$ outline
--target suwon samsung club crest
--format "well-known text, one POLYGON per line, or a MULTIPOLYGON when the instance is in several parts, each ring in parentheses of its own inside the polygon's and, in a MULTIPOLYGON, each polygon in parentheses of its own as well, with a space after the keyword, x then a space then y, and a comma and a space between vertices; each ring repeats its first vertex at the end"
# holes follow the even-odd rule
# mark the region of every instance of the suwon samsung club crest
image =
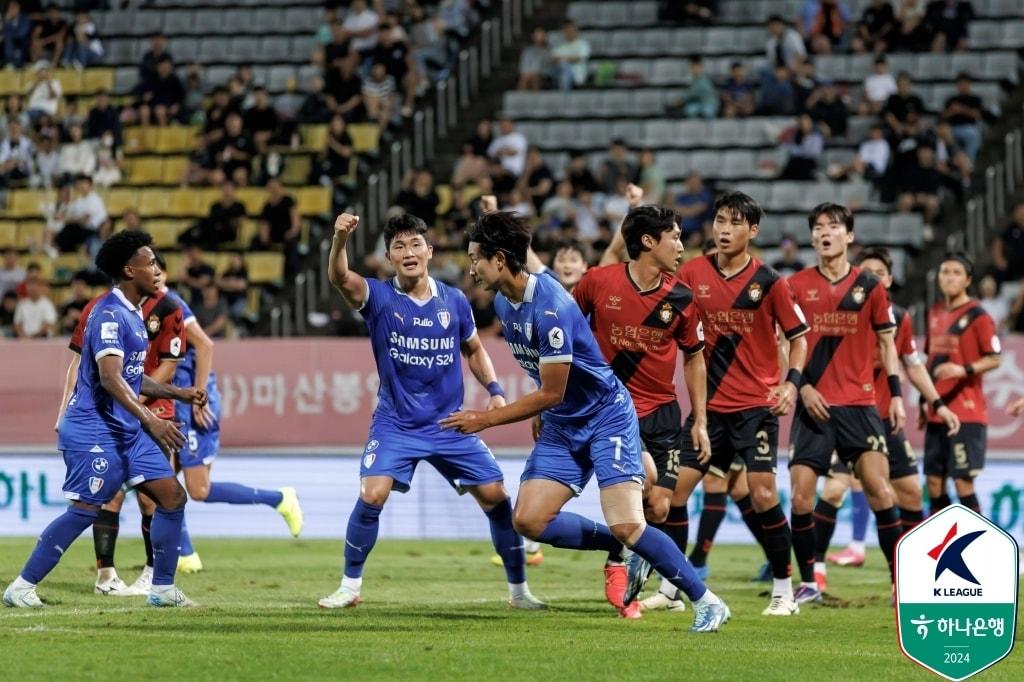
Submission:
POLYGON ((1018 549, 1014 539, 993 522, 961 505, 952 505, 935 514, 901 538, 896 549, 896 576, 897 626, 900 646, 907 657, 946 679, 959 681, 978 673, 1006 657, 1013 647, 1016 622, 1018 583, 1018 549))

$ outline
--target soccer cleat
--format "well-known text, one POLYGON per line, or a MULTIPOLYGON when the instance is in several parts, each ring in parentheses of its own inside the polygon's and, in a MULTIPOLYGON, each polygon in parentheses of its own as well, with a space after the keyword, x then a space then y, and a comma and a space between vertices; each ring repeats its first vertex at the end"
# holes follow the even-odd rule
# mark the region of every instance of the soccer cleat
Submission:
POLYGON ((628 605, 617 609, 619 617, 625 619, 633 620, 642 618, 642 609, 639 601, 633 601, 628 605))
POLYGON ((816 584, 819 591, 823 593, 827 590, 827 577, 825 572, 814 571, 814 580, 816 584))
POLYGON ((794 599, 785 597, 780 595, 773 596, 769 605, 762 611, 762 615, 769 616, 788 616, 795 615, 800 613, 799 605, 794 599))
POLYGON ((2 600, 5 606, 15 608, 25 608, 40 609, 45 606, 36 593, 34 584, 32 586, 17 588, 13 583, 5 589, 2 600))
POLYGON ((706 582, 709 576, 709 569, 706 564, 702 566, 693 566, 694 571, 697 576, 702 582, 706 582))
POLYGON ((176 607, 180 608, 195 607, 199 605, 186 597, 182 591, 174 586, 153 586, 147 599, 147 604, 154 607, 176 607))
POLYGON ((706 632, 716 632, 731 618, 731 612, 724 602, 720 601, 717 603, 694 605, 694 622, 690 629, 691 632, 699 633, 706 632))
POLYGON ((636 553, 631 553, 626 560, 627 576, 625 591, 623 595, 623 605, 628 606, 636 599, 650 575, 652 568, 648 561, 636 553))
POLYGON ((760 567, 758 574, 752 579, 752 582, 772 582, 774 575, 770 563, 766 562, 760 567))
POLYGON ((298 499, 296 491, 293 487, 286 487, 279 490, 282 494, 282 502, 276 507, 276 511, 284 518, 293 537, 298 537, 303 527, 303 514, 298 499))
POLYGON ((319 600, 318 604, 320 608, 331 609, 352 608, 357 606, 362 602, 360 594, 348 588, 342 587, 330 595, 319 600))
POLYGON ((514 597, 510 597, 508 601, 509 607, 514 609, 531 610, 548 610, 548 605, 534 597, 529 591, 527 591, 514 597))
POLYGON ((153 570, 153 566, 145 566, 141 574, 132 585, 128 588, 134 594, 146 596, 150 593, 152 585, 153 570))
POLYGON ((149 592, 143 593, 135 590, 133 586, 129 586, 119 577, 115 575, 111 579, 103 581, 97 581, 94 590, 96 594, 121 597, 132 596, 145 596, 149 592))
POLYGON ((820 603, 823 601, 821 593, 817 586, 813 586, 801 584, 797 589, 794 596, 794 600, 797 604, 812 603, 820 603))
MULTIPOLYGON (((535 566, 540 565, 543 561, 544 557, 541 551, 539 550, 535 552, 526 552, 526 564, 529 566, 535 566)), ((498 567, 503 567, 503 561, 500 555, 494 554, 491 559, 492 564, 498 567)))
POLYGON ((620 609, 624 606, 623 600, 623 596, 625 592, 627 580, 627 573, 625 565, 608 565, 606 564, 604 568, 605 582, 605 592, 606 600, 613 606, 620 609))
POLYGON ((659 590, 653 595, 639 602, 642 610, 652 610, 665 609, 671 613, 683 613, 686 609, 686 605, 684 601, 680 599, 678 590, 671 596, 659 590))
POLYGON ((197 552, 193 552, 192 554, 179 556, 177 564, 177 572, 188 574, 192 574, 197 573, 203 570, 203 564, 197 552))
POLYGON ((848 547, 840 551, 826 555, 826 562, 841 566, 860 567, 864 564, 866 557, 865 553, 856 551, 848 547))

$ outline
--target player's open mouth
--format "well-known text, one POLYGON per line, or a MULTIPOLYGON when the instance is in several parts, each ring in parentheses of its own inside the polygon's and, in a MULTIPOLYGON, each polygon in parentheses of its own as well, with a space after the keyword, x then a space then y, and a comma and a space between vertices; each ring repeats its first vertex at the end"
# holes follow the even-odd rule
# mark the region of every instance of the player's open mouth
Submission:
POLYGON ((831 240, 822 240, 821 243, 822 248, 826 249, 830 248, 831 244, 831 240))

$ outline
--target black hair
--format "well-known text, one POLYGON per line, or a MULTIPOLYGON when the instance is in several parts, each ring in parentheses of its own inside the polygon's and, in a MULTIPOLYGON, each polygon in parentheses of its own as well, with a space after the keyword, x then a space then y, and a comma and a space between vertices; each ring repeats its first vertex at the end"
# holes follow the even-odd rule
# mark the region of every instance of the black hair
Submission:
POLYGON ((165 259, 159 251, 155 251, 154 256, 156 263, 162 272, 167 272, 167 264, 165 259))
POLYGON ((132 230, 119 232, 107 239, 101 246, 96 256, 95 261, 97 268, 117 283, 125 278, 123 271, 125 266, 134 256, 140 248, 152 246, 152 236, 145 232, 132 230))
POLYGON ((424 236, 428 229, 426 223, 418 217, 409 213, 404 213, 391 217, 385 222, 383 233, 386 248, 389 249, 392 241, 398 234, 413 233, 420 236, 424 236))
POLYGON ((586 262, 587 260, 587 255, 582 244, 576 240, 570 239, 555 244, 553 251, 556 257, 560 252, 567 251, 579 253, 582 259, 586 262))
POLYGON ((974 271, 974 264, 972 259, 963 251, 950 251, 945 253, 940 263, 941 264, 950 261, 955 261, 960 263, 964 266, 967 276, 973 279, 974 271))
POLYGON ((823 202, 812 209, 808 216, 808 221, 809 229, 813 231, 817 219, 823 215, 837 222, 843 223, 848 233, 854 232, 854 218, 853 214, 849 208, 840 204, 829 202, 823 202))
POLYGON ((869 259, 878 260, 884 264, 889 274, 892 274, 893 268, 892 258, 888 249, 883 247, 873 247, 862 250, 856 260, 859 266, 869 259))
POLYGON ((678 225, 678 218, 674 211, 669 209, 651 205, 642 205, 630 210, 623 221, 621 231, 630 259, 635 259, 647 249, 643 246, 642 240, 643 236, 650 236, 659 242, 662 234, 673 230, 678 225))
POLYGON ((787 22, 781 15, 777 14, 773 14, 768 17, 766 22, 767 24, 776 23, 781 23, 785 25, 787 22))
POLYGON ((26 267, 26 271, 37 270, 41 270, 42 269, 39 263, 33 261, 29 263, 26 267))
POLYGON ((481 254, 487 259, 491 259, 500 251, 504 256, 509 269, 514 276, 526 270, 526 258, 531 239, 531 228, 527 220, 512 212, 497 211, 480 216, 468 235, 468 241, 478 243, 481 254))
POLYGON ((957 74, 953 82, 963 81, 964 80, 969 81, 973 80, 968 72, 962 71, 957 74))
POLYGON ((719 196, 714 205, 714 213, 724 209, 734 215, 738 215, 750 225, 759 225, 764 216, 763 210, 754 198, 742 192, 730 191, 719 196))

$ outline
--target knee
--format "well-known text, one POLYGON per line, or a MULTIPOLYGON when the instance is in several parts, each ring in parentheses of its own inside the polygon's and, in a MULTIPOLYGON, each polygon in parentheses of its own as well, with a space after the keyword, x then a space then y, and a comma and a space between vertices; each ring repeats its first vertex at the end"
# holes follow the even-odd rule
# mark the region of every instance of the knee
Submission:
POLYGON ((802 491, 793 490, 791 503, 793 513, 802 514, 812 513, 815 502, 815 496, 813 491, 809 494, 802 491))
POLYGON ((513 516, 513 526, 515 531, 522 536, 532 540, 538 540, 548 524, 550 520, 516 510, 513 516))
POLYGON ((750 493, 752 503, 755 509, 760 512, 770 509, 778 504, 778 496, 776 492, 772 487, 756 485, 758 486, 752 486, 750 493))
POLYGON ((184 488, 179 483, 170 496, 169 504, 162 504, 161 506, 168 511, 175 511, 182 510, 185 506, 188 500, 188 497, 184 488))
POLYGON ((621 523, 610 526, 610 530, 615 538, 620 542, 627 546, 631 546, 639 539, 646 527, 645 523, 621 523))
POLYGON ((667 518, 670 506, 670 499, 666 496, 652 496, 647 501, 645 509, 645 517, 649 523, 656 524, 662 524, 667 518))
POLYGON ((501 482, 478 487, 474 496, 482 508, 488 511, 508 500, 509 497, 501 482))
POLYGON ((203 502, 208 498, 210 486, 208 482, 204 483, 200 482, 190 482, 186 479, 186 486, 188 497, 195 501, 203 502))
POLYGON ((383 506, 388 498, 388 491, 377 489, 369 489, 362 492, 359 498, 365 503, 378 506, 383 506))

